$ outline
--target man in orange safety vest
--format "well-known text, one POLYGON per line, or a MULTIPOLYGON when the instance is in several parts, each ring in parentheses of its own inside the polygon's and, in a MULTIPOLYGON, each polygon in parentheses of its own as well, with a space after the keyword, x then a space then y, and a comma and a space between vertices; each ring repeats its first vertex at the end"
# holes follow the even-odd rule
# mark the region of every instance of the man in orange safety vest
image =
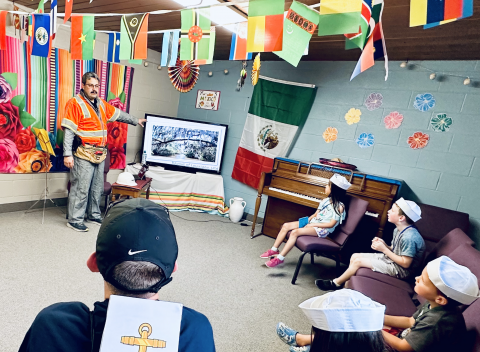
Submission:
POLYGON ((70 176, 71 186, 68 201, 68 219, 67 226, 76 231, 84 232, 89 230, 84 224, 85 212, 88 222, 100 225, 102 221, 99 204, 104 188, 103 172, 107 149, 107 123, 115 121, 128 123, 135 126, 139 123, 142 127, 146 119, 138 119, 109 104, 98 97, 99 83, 99 76, 93 72, 86 72, 82 78, 82 91, 66 103, 66 113, 61 125, 64 129, 64 165, 71 169, 70 176))

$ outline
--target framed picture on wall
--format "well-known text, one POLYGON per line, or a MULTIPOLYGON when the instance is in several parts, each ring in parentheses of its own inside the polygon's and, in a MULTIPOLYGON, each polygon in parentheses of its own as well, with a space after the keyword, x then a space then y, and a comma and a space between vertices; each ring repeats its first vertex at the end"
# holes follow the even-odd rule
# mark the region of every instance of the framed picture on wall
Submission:
POLYGON ((218 108, 220 100, 220 91, 202 90, 198 90, 197 93, 196 106, 194 106, 198 109, 202 109, 218 111, 218 108))

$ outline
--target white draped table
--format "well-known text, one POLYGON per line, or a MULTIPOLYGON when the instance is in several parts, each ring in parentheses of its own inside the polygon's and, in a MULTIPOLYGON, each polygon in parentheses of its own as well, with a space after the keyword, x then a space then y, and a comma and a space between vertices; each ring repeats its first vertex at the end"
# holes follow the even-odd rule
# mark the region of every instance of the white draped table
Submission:
MULTIPOLYGON (((150 189, 150 195, 149 199, 155 202, 166 206, 169 210, 176 211, 188 210, 193 211, 207 212, 213 214, 225 215, 228 211, 228 207, 225 204, 225 200, 223 182, 223 176, 198 172, 194 174, 174 171, 169 171, 165 170, 161 167, 150 167, 146 173, 146 177, 151 177, 152 181, 150 189)), ((125 171, 129 172, 135 175, 140 171, 141 164, 126 165, 125 171)))

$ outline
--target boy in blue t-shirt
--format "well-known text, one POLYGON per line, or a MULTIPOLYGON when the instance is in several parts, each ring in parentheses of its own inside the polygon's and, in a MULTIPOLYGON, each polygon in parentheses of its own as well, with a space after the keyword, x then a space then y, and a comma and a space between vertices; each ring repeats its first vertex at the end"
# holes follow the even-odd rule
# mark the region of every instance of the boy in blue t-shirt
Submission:
POLYGON ((398 278, 404 279, 415 274, 417 270, 422 264, 425 252, 425 242, 418 231, 413 224, 421 218, 421 211, 419 207, 415 202, 405 200, 401 197, 392 207, 388 212, 388 221, 396 225, 391 246, 387 245, 384 240, 376 237, 372 240, 371 248, 382 253, 361 253, 353 254, 351 258, 349 268, 339 277, 333 280, 316 280, 315 283, 319 289, 326 291, 340 289, 346 281, 356 273, 358 269, 363 267, 398 278))

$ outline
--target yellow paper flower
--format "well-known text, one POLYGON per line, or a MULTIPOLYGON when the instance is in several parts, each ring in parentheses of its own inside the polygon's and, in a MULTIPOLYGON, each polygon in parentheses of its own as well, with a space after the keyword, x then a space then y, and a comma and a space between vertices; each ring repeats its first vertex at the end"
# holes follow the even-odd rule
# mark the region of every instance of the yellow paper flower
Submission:
POLYGON ((337 139, 338 131, 337 129, 332 127, 328 127, 324 132, 323 134, 323 138, 327 144, 328 143, 335 141, 337 139))
POLYGON ((255 86, 257 84, 259 77, 261 63, 260 62, 260 53, 258 53, 254 60, 252 70, 251 77, 252 81, 252 85, 255 86))
POLYGON ((346 122, 350 125, 356 123, 357 123, 360 121, 361 111, 358 109, 352 108, 346 113, 345 118, 346 122))

